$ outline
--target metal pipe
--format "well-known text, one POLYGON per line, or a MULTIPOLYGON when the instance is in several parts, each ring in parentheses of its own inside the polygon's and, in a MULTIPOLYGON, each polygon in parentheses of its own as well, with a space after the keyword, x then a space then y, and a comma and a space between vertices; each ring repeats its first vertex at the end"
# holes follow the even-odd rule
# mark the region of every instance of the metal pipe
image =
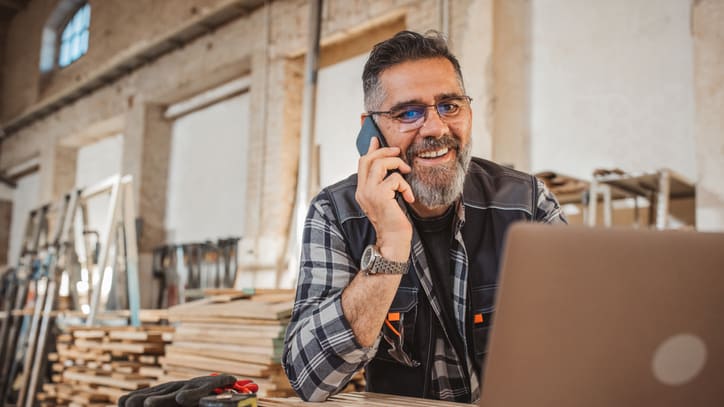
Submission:
MULTIPOLYGON (((305 79, 302 106, 302 116, 296 196, 294 209, 292 216, 287 254, 290 258, 298 255, 301 244, 301 237, 304 218, 309 200, 310 190, 311 155, 314 144, 314 122, 316 103, 316 92, 320 44, 322 0, 310 0, 309 28, 307 52, 305 60, 305 79)), ((277 286, 282 282, 278 277, 277 286)))
POLYGON ((439 0, 440 30, 445 37, 449 40, 449 0, 439 0))

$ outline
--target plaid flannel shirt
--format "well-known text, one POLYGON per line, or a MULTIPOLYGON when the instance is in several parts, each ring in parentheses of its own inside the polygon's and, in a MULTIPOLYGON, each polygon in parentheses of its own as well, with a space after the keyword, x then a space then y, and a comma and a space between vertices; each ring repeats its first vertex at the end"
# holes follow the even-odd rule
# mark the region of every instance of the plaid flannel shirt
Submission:
MULTIPOLYGON (((322 192, 312 202, 305 224, 296 301, 286 335, 282 363, 292 387, 304 400, 321 401, 338 392, 348 383, 352 376, 374 358, 380 342, 381 334, 371 347, 363 347, 358 343, 341 307, 341 295, 343 290, 359 272, 359 267, 350 256, 337 219, 329 201, 322 192)), ((467 399, 476 400, 479 396, 479 380, 466 350, 468 371, 464 372, 458 356, 446 338, 440 337, 435 339, 432 373, 433 387, 439 399, 452 401, 467 399)), ((458 206, 458 222, 455 228, 455 241, 451 249, 455 278, 453 287, 456 324, 461 335, 464 339, 468 264, 460 227, 465 223, 465 204, 458 206)), ((422 271, 420 283, 429 299, 433 310, 439 319, 441 313, 441 303, 433 294, 430 271, 423 253, 424 249, 416 230, 413 234, 411 261, 415 268, 422 271)), ((536 221, 546 223, 567 223, 557 201, 539 179, 536 221)))

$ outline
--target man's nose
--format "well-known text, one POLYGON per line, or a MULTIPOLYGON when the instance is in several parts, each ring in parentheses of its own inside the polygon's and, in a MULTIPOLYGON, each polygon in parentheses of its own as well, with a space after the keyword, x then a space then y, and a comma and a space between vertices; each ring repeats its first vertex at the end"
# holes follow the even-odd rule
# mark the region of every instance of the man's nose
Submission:
POLYGON ((439 137, 445 134, 449 131, 447 124, 443 121, 440 115, 435 106, 429 106, 426 113, 423 123, 420 129, 420 135, 425 136, 430 136, 439 137))

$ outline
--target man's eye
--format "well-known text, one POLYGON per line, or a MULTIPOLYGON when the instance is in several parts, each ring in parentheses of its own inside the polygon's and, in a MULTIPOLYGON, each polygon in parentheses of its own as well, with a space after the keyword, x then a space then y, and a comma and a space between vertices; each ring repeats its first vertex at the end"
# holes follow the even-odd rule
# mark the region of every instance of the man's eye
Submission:
POLYGON ((408 107, 401 110, 394 115, 395 118, 402 121, 407 122, 415 121, 424 116, 424 108, 414 107, 408 107))
POLYGON ((447 102, 442 102, 437 105, 437 109, 440 114, 448 114, 446 115, 454 114, 458 111, 460 107, 458 103, 450 101, 445 101, 447 102))

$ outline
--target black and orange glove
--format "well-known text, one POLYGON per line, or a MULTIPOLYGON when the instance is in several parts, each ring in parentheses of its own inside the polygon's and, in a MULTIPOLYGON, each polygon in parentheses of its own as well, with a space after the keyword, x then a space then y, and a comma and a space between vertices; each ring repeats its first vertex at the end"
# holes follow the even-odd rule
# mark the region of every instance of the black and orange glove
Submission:
POLYGON ((187 407, 197 406, 201 398, 215 393, 215 389, 220 388, 232 387, 237 381, 234 376, 223 374, 225 375, 203 376, 184 381, 170 382, 144 389, 134 391, 121 397, 118 403, 119 407, 176 407, 180 406, 187 407))

